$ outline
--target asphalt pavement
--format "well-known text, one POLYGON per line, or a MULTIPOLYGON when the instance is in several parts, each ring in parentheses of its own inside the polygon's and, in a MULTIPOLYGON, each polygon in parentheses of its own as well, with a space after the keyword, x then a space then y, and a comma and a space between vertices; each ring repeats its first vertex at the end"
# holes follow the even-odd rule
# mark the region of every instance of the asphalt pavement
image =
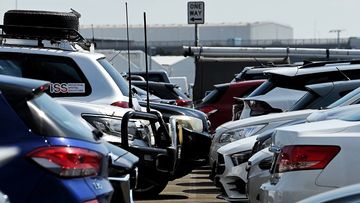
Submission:
POLYGON ((220 190, 214 186, 213 182, 208 178, 210 172, 210 168, 205 167, 194 171, 190 174, 182 178, 170 182, 163 192, 155 199, 147 200, 135 200, 135 203, 162 203, 169 202, 174 203, 178 202, 181 203, 185 202, 218 203, 223 203, 227 201, 215 198, 220 194, 220 190))

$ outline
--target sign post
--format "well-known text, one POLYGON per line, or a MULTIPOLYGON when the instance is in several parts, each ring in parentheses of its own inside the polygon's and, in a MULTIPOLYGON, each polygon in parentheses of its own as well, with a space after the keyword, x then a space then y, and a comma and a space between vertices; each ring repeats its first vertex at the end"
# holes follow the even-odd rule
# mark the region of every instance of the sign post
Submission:
POLYGON ((198 46, 199 37, 198 36, 198 24, 204 24, 204 19, 205 5, 203 1, 191 1, 193 2, 188 2, 188 24, 195 24, 195 46, 198 46))

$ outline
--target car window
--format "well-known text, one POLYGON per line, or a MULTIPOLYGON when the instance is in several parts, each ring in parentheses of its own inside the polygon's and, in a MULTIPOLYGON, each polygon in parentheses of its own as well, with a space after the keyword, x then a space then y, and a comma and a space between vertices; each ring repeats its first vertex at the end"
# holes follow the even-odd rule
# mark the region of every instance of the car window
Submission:
POLYGON ((82 72, 75 62, 71 58, 59 56, 52 56, 36 54, 34 54, 0 53, 0 74, 9 75, 20 77, 51 81, 50 89, 46 92, 53 97, 87 96, 91 94, 91 86, 82 72))
POLYGON ((212 104, 217 102, 221 99, 225 92, 229 87, 231 85, 227 84, 229 85, 225 85, 219 86, 217 87, 208 94, 202 99, 202 103, 200 104, 212 104))
POLYGON ((102 59, 98 59, 98 61, 103 68, 104 66, 104 68, 115 82, 124 96, 129 96, 129 87, 127 82, 126 81, 118 71, 104 58, 100 58, 102 59))
POLYGON ((62 106, 54 101, 49 95, 44 93, 27 101, 13 97, 7 96, 8 100, 10 104, 24 122, 33 132, 43 136, 63 137, 67 137, 95 142, 92 134, 92 130, 90 127, 83 124, 62 106))

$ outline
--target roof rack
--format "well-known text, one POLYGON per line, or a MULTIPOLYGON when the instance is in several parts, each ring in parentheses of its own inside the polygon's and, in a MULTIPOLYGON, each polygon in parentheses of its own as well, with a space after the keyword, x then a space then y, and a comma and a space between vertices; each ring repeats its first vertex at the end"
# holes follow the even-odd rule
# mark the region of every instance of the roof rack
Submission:
POLYGON ((65 40, 69 42, 75 43, 85 50, 90 50, 91 42, 84 38, 78 31, 74 29, 64 28, 52 27, 30 26, 6 25, 0 25, 1 32, 0 36, 1 40, 6 39, 13 39, 36 40, 38 41, 38 47, 43 47, 42 40, 48 40, 52 42, 59 42, 65 40), (6 31, 10 31, 11 34, 7 34, 6 31), (21 32, 16 32, 16 30, 21 30, 21 32), (42 34, 46 32, 48 34, 42 34))
POLYGON ((300 68, 304 68, 319 67, 324 66, 328 64, 346 63, 353 64, 360 64, 360 60, 358 59, 354 60, 344 60, 328 61, 312 62, 307 61, 303 63, 306 64, 300 67, 300 68))

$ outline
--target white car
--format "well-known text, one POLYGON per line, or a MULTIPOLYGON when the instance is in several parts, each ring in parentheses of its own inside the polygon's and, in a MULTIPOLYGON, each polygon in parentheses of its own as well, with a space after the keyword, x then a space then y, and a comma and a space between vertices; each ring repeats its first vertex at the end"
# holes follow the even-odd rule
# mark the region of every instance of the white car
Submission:
POLYGON ((280 128, 276 130, 273 136, 271 150, 276 154, 271 172, 272 173, 270 181, 261 186, 260 202, 295 202, 311 196, 317 194, 337 188, 353 184, 360 182, 360 178, 358 174, 360 170, 360 157, 356 155, 359 150, 360 136, 360 109, 354 110, 352 114, 341 116, 337 119, 296 125, 280 128))
MULTIPOLYGON (((273 130, 268 134, 258 136, 258 140, 254 146, 252 152, 253 154, 251 158, 249 159, 247 167, 247 191, 249 202, 259 202, 260 192, 260 186, 264 183, 268 181, 270 177, 270 172, 269 170, 272 164, 273 153, 268 150, 272 140, 272 135, 273 130)), ((354 105, 339 107, 335 108, 324 111, 318 111, 313 113, 307 117, 306 122, 316 122, 324 120, 336 119, 337 118, 351 113, 360 109, 359 103, 354 105)))
MULTIPOLYGON (((219 167, 214 167, 215 175, 215 180, 220 182, 226 193, 222 197, 229 199, 235 199, 242 198, 247 195, 241 191, 245 191, 243 183, 250 183, 247 187, 248 196, 250 201, 258 201, 258 192, 259 184, 266 180, 269 176, 268 170, 259 168, 259 164, 264 160, 259 159, 255 162, 251 161, 251 168, 246 164, 234 164, 234 162, 228 161, 227 157, 233 156, 239 154, 246 154, 249 159, 252 153, 253 147, 257 140, 253 140, 252 147, 243 139, 241 139, 236 141, 221 148, 221 152, 217 155, 223 163, 217 164, 219 167), (245 174, 238 174, 234 175, 231 171, 240 171, 245 174), (235 184, 237 189, 235 191, 233 182, 240 182, 243 184, 235 184), (250 174, 246 174, 246 168, 251 169, 250 174), (225 170, 219 170, 222 166, 225 170)), ((257 131, 254 136, 259 138, 262 137, 270 136, 275 128, 282 126, 292 125, 306 122, 313 122, 321 120, 329 119, 342 113, 343 112, 347 113, 359 107, 353 106, 348 106, 359 102, 360 98, 360 88, 357 88, 329 106, 330 110, 305 110, 282 113, 272 114, 262 116, 254 117, 236 121, 236 122, 241 125, 235 126, 241 129, 242 123, 247 124, 249 120, 253 126, 266 123, 265 127, 257 131), (308 116, 312 114, 310 118, 308 116)), ((265 153, 268 155, 262 159, 267 159, 261 164, 266 164, 271 158, 271 154, 265 153)), ((242 158, 242 162, 247 162, 248 160, 242 158)), ((247 125, 247 128, 251 128, 251 125, 247 125)))
MULTIPOLYGON (((307 111, 301 111, 294 113, 290 113, 280 114, 279 116, 273 115, 266 117, 252 117, 235 121, 228 122, 218 127, 213 137, 209 155, 210 166, 214 169, 217 159, 216 151, 222 146, 234 141, 251 136, 257 133, 261 133, 269 129, 273 129, 276 127, 281 126, 307 116, 306 112, 310 112, 315 110, 309 110, 307 111)), ((307 109, 309 103, 315 103, 312 107, 319 105, 327 108, 331 108, 353 104, 359 102, 360 93, 360 89, 354 90, 360 86, 360 80, 351 80, 349 81, 344 81, 330 82, 311 85, 308 91, 304 91, 306 96, 305 103, 303 101, 298 103, 296 108, 307 109)), ((279 94, 280 95, 275 94, 270 99, 275 100, 276 98, 277 103, 289 103, 289 101, 285 100, 283 95, 279 94)), ((290 111, 296 110, 295 108, 290 111)), ((213 174, 214 170, 212 170, 213 174)))
POLYGON ((256 134, 261 133, 269 129, 272 129, 276 127, 292 121, 293 120, 303 119, 313 112, 318 110, 300 110, 302 111, 280 113, 276 114, 272 114, 244 119, 225 123, 217 128, 211 144, 209 158, 210 166, 215 170, 217 163, 218 155, 217 153, 218 149, 232 142, 236 142, 244 138, 252 136, 256 134))
MULTIPOLYGON (((40 46, 38 40, 28 39, 10 39, 3 39, 0 48, 0 74, 10 75, 20 77, 44 80, 52 82, 48 92, 51 97, 88 102, 117 106, 125 108, 129 108, 129 88, 127 83, 110 63, 106 60, 104 55, 91 52, 83 49, 74 42, 68 41, 66 39, 53 42, 49 40, 42 40, 40 46)), ((136 109, 140 110, 140 106, 134 97, 132 101, 136 109)))

